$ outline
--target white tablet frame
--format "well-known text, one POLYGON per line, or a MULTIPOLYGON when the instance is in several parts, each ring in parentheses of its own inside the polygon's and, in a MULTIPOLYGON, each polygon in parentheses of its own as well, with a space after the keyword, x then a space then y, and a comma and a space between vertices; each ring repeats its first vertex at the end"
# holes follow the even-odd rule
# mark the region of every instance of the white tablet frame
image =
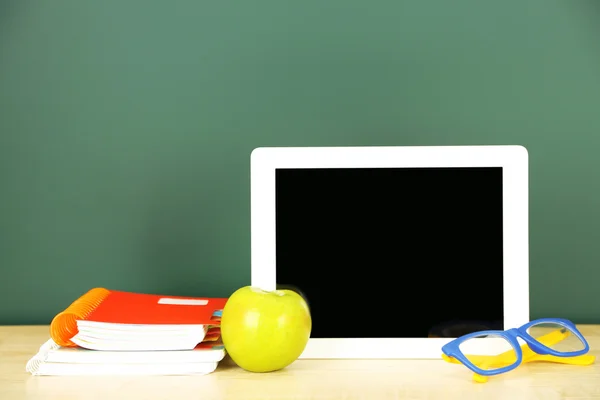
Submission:
MULTIPOLYGON (((279 168, 374 168, 423 167, 503 167, 504 311, 504 324, 505 328, 518 327, 529 321, 528 171, 528 152, 524 147, 515 145, 483 146, 419 146, 397 147, 392 146, 354 147, 258 147, 251 152, 251 285, 266 290, 276 290, 275 199, 275 171, 279 168)), ((453 339, 449 338, 387 338, 383 339, 361 338, 311 338, 300 358, 325 359, 403 359, 408 358, 441 359, 441 346, 453 339)), ((477 288, 470 288, 475 290, 473 301, 484 294, 477 288)))

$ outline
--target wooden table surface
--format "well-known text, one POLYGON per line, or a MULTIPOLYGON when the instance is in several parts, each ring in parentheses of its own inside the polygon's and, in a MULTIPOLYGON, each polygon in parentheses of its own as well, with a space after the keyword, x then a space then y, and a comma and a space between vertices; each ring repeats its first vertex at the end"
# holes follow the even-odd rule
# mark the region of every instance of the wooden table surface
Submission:
MULTIPOLYGON (((202 376, 125 377, 60 377, 32 376, 25 372, 25 364, 48 338, 48 328, 44 326, 0 326, 0 400, 34 399, 38 400, 107 399, 111 396, 116 399, 343 399, 486 399, 515 399, 600 399, 600 358, 592 366, 575 366, 546 363, 528 363, 509 373, 492 378, 486 383, 474 383, 470 372, 461 365, 449 364, 441 360, 299 360, 282 371, 264 374, 249 373, 238 368, 228 359, 224 360, 213 374, 202 376)), ((600 325, 584 325, 579 328, 589 341, 592 355, 600 356, 600 325)))

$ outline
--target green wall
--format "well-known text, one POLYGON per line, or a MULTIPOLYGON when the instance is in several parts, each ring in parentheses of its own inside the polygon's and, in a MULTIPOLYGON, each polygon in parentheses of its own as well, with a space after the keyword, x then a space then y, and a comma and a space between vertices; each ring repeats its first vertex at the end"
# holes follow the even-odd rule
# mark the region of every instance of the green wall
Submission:
MULTIPOLYGON (((531 317, 560 316, 582 323, 600 323, 600 212, 600 156, 600 1, 368 1, 344 0, 287 2, 283 1, 10 1, 0 1, 0 306, 0 324, 46 323, 80 294, 92 287, 189 295, 225 296, 249 282, 249 154, 257 146, 523 144, 530 152, 531 317)), ((485 299, 484 287, 473 288, 475 297, 485 299)))

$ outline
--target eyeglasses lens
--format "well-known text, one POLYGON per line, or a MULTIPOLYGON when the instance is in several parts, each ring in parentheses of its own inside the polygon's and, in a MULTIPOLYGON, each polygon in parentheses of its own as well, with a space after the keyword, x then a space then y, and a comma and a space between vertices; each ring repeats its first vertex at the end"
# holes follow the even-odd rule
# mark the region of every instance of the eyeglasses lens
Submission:
POLYGON ((585 346, 583 342, 567 327, 561 324, 555 323, 539 323, 529 328, 528 331, 529 335, 536 339, 546 346, 558 352, 565 353, 583 350, 585 346))
POLYGON ((481 369, 486 370, 494 370, 513 365, 517 360, 515 351, 511 343, 501 336, 491 335, 477 336, 462 342, 459 346, 460 351, 466 356, 469 361, 481 369))

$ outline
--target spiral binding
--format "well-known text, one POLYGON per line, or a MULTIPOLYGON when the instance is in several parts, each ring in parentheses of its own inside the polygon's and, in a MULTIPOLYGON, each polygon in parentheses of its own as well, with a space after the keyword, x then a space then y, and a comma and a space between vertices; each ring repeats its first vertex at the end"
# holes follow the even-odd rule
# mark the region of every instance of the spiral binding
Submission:
POLYGON ((35 356, 28 361, 26 365, 26 371, 36 376, 40 367, 47 359, 49 353, 56 350, 60 348, 52 339, 50 339, 42 345, 39 349, 35 356))
POLYGON ((50 336, 57 345, 65 347, 78 347, 70 339, 78 333, 77 320, 83 320, 101 304, 110 293, 110 291, 104 288, 95 288, 90 290, 72 303, 69 307, 54 317, 50 325, 50 336))

